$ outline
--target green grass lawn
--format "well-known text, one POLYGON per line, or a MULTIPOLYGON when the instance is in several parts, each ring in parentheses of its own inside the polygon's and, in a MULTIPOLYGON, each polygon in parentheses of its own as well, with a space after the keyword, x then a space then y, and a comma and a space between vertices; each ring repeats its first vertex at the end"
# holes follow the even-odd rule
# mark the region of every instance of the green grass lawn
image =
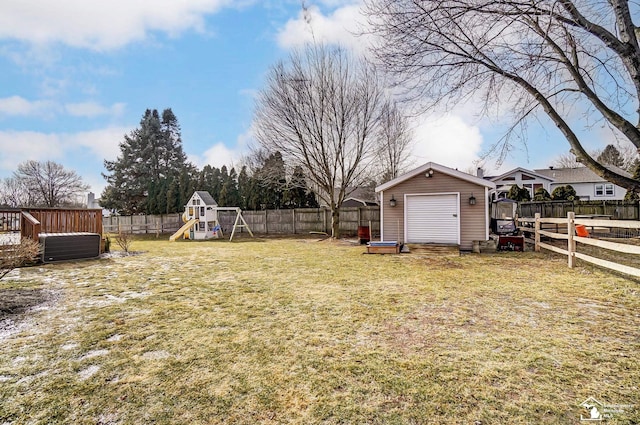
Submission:
POLYGON ((606 423, 638 423, 640 419, 640 282, 590 267, 566 268, 566 258, 543 253, 509 253, 457 256, 363 255, 364 247, 314 239, 243 239, 239 241, 174 242, 153 239, 136 241, 132 248, 142 254, 126 257, 45 265, 21 270, 0 281, 3 297, 16 291, 46 294, 47 301, 15 319, 0 337, 0 424, 288 424, 508 424, 576 424, 589 413, 578 405, 590 396, 608 404, 632 405, 606 423))

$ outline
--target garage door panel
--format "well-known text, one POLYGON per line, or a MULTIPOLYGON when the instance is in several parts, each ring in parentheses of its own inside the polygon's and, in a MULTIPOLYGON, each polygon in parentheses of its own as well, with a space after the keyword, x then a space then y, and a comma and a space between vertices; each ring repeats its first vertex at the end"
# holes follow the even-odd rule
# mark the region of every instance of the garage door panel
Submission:
POLYGON ((436 243, 457 244, 459 239, 458 198, 457 194, 448 194, 446 195, 429 195, 411 196, 407 197, 406 226, 407 224, 407 242, 412 243, 436 243))

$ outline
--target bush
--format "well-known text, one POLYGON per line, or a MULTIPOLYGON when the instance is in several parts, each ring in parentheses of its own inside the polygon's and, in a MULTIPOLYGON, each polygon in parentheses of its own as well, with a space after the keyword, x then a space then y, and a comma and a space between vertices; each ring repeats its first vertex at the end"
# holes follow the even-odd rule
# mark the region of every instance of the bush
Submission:
POLYGON ((117 244, 121 249, 127 253, 128 253, 131 248, 131 246, 133 242, 133 234, 129 232, 118 231, 120 232, 115 236, 115 240, 117 244))
POLYGON ((512 185, 508 193, 507 194, 507 198, 518 202, 525 202, 531 200, 531 196, 529 190, 525 188, 521 188, 517 185, 512 185))
POLYGON ((7 246, 0 246, 0 279, 1 279, 12 270, 35 260, 40 252, 40 247, 39 243, 31 239, 22 239, 19 245, 7 246))
POLYGON ((552 200, 566 200, 570 201, 579 200, 579 198, 576 193, 575 189, 571 185, 562 186, 556 187, 553 191, 551 195, 552 200))
POLYGON ((535 191, 533 200, 536 201, 547 201, 552 199, 551 196, 547 190, 541 187, 535 191))

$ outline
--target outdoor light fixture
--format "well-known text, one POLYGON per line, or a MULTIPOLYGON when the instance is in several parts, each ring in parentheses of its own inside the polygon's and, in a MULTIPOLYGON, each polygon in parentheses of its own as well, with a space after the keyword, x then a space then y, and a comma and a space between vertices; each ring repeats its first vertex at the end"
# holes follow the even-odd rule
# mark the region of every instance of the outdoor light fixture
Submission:
POLYGON ((475 205, 476 203, 476 199, 472 193, 471 196, 469 198, 469 205, 475 205))
POLYGON ((428 169, 425 175, 427 178, 431 178, 432 177, 434 173, 433 169, 428 169))
POLYGON ((393 194, 389 202, 389 206, 391 207, 395 207, 397 204, 397 202, 395 198, 394 199, 394 195, 393 194))

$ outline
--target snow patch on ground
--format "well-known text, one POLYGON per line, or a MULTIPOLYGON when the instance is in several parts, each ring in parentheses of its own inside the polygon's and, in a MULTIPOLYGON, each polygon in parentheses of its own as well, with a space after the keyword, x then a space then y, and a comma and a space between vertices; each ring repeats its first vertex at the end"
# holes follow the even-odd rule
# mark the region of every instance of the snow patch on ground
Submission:
POLYGON ((92 365, 87 368, 80 371, 78 374, 81 381, 88 379, 100 370, 100 367, 96 365, 92 365))
POLYGON ((171 357, 170 353, 164 350, 161 350, 157 351, 153 351, 145 352, 141 357, 145 360, 152 360, 165 359, 171 357))
POLYGON ((109 352, 109 350, 103 349, 101 350, 93 350, 88 352, 79 359, 80 361, 96 357, 107 355, 109 352))

